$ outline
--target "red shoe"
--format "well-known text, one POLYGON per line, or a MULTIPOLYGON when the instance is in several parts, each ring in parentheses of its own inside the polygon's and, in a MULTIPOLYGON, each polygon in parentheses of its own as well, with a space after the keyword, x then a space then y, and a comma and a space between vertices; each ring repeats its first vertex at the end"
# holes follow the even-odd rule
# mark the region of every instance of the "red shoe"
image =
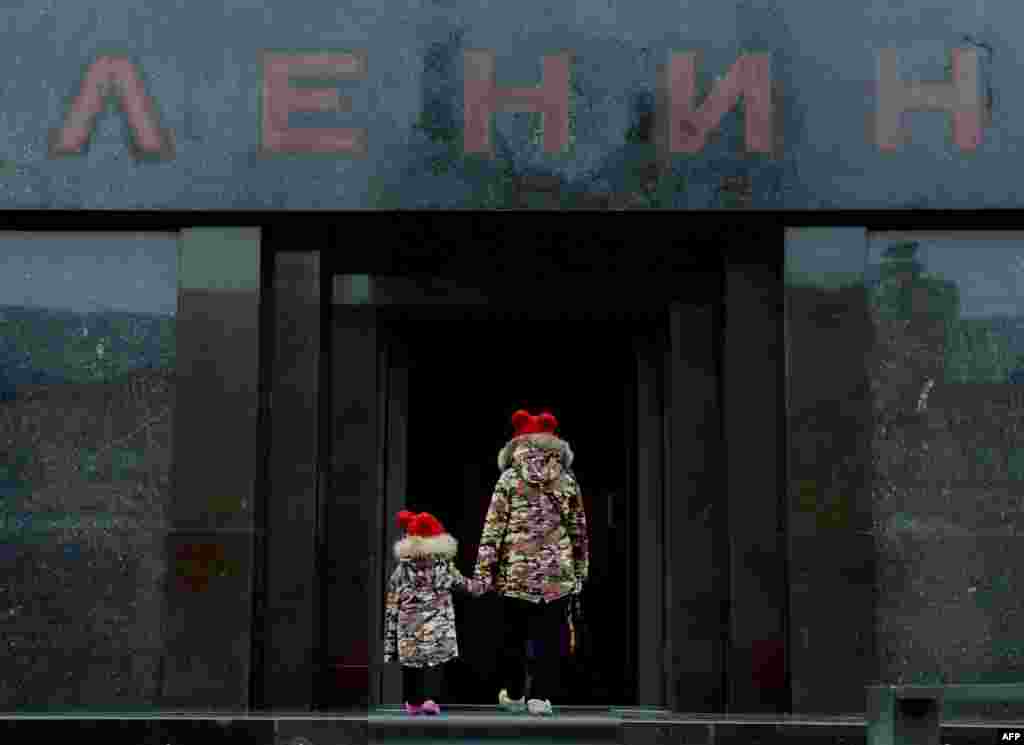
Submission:
POLYGON ((427 700, 420 708, 423 713, 430 715, 436 715, 440 713, 440 707, 435 702, 431 700, 427 700))
POLYGON ((418 706, 410 705, 407 701, 405 704, 405 709, 408 715, 415 716, 423 712, 423 706, 418 706))

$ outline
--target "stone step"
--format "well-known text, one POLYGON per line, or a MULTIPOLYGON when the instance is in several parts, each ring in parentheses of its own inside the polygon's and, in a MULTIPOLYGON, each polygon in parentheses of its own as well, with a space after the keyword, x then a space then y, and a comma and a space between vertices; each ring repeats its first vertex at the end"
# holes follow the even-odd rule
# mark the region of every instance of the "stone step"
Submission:
MULTIPOLYGON (((403 743, 537 743, 646 745, 656 743, 685 743, 689 745, 737 745, 748 742, 763 745, 867 745, 865 717, 841 716, 682 714, 649 708, 555 707, 551 718, 501 712, 495 707, 453 706, 434 717, 407 717, 397 705, 333 715, 214 715, 208 712, 149 715, 137 712, 46 714, 0 718, 0 740, 10 742, 60 738, 63 742, 94 738, 105 743, 180 745, 198 742, 223 745, 259 742, 292 745, 403 743)), ((1024 722, 942 722, 941 745, 970 745, 974 743, 1022 743, 1024 722)))

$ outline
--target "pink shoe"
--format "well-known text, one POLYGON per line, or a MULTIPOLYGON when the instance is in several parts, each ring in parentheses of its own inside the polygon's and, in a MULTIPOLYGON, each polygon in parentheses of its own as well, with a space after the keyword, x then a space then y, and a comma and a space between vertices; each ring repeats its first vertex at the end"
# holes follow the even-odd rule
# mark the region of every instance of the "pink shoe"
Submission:
POLYGON ((415 716, 423 712, 423 706, 414 706, 406 702, 405 705, 405 709, 408 715, 415 716))
POLYGON ((440 713, 440 707, 435 702, 431 700, 427 700, 421 707, 421 712, 431 715, 436 715, 440 713))

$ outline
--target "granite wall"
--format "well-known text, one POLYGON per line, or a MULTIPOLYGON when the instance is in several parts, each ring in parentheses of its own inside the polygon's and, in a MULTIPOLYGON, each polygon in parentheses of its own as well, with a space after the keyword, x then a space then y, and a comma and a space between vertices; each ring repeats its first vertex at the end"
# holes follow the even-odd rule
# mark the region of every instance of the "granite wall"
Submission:
MULTIPOLYGON (((1021 567, 1024 563, 1019 435, 1024 400, 1019 387, 1008 383, 946 382, 947 340, 940 313, 918 302, 901 318, 879 309, 878 290, 860 287, 787 287, 790 345, 790 464, 793 531, 794 709, 806 711, 863 711, 863 684, 1018 682, 1024 678, 1019 628, 1021 567), (844 675, 835 675, 837 657, 844 661, 844 675)), ((1020 707, 1004 705, 949 707, 946 716, 1021 716, 1020 707)))
POLYGON ((0 436, 9 467, 23 488, 4 505, 3 582, 0 599, 6 662, 0 675, 0 708, 7 710, 90 708, 122 710, 156 705, 163 648, 164 583, 168 569, 162 546, 170 497, 170 461, 176 385, 173 374, 166 371, 139 372, 110 383, 45 386, 0 405, 0 436), (10 454, 24 454, 20 462, 11 463, 10 454))

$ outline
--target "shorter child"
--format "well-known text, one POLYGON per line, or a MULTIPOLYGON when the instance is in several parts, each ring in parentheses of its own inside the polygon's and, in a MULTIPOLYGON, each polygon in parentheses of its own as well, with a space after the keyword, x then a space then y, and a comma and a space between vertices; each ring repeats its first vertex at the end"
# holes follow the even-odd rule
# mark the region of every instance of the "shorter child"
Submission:
POLYGON ((405 707, 408 714, 437 714, 441 711, 434 699, 439 698, 443 680, 443 664, 458 656, 454 608, 450 594, 453 588, 478 596, 486 592, 486 585, 478 580, 463 577, 453 562, 458 545, 436 518, 428 513, 401 511, 398 516, 398 524, 407 534, 395 544, 394 553, 399 563, 389 579, 385 617, 385 663, 398 659, 403 669, 403 688, 406 700, 405 707))

